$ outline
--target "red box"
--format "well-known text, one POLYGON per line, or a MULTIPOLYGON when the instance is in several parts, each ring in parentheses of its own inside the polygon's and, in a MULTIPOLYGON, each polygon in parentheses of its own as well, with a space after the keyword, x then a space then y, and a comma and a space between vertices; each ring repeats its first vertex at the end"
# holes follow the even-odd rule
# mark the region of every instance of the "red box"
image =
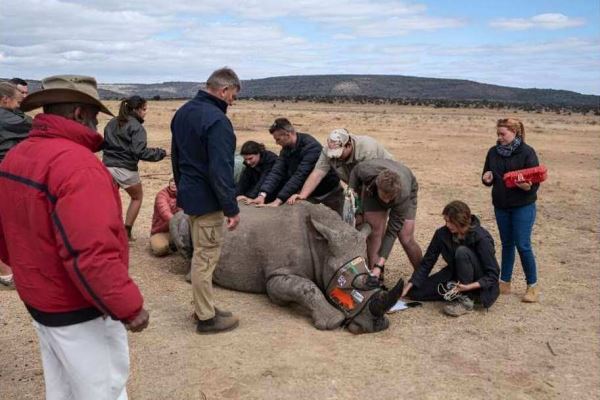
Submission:
POLYGON ((540 183, 546 180, 548 176, 547 168, 543 164, 535 167, 512 171, 504 174, 503 178, 506 188, 512 188, 517 187, 516 182, 521 181, 535 183, 540 183))

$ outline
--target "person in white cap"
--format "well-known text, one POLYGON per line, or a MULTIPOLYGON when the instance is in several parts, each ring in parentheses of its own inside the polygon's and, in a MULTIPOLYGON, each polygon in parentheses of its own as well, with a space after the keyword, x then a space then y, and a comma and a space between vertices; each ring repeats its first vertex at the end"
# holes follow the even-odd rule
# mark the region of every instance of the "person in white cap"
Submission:
POLYGON ((343 128, 333 129, 329 135, 327 141, 313 170, 306 180, 299 193, 291 196, 288 200, 288 204, 292 205, 299 200, 304 200, 308 198, 330 170, 333 169, 344 183, 348 183, 351 171, 358 164, 363 161, 374 159, 394 159, 392 155, 379 143, 371 137, 362 135, 353 135, 343 128))
POLYGON ((129 370, 128 338, 126 331, 139 332, 148 326, 149 318, 139 289, 128 274, 128 240, 122 221, 120 196, 111 175, 94 153, 100 150, 104 139, 96 130, 98 112, 113 115, 100 100, 95 79, 87 76, 63 75, 42 79, 42 90, 28 95, 20 105, 24 113, 43 106, 44 112, 36 115, 29 136, 9 151, 0 166, 0 259, 12 267, 16 289, 32 318, 39 339, 46 390, 46 400, 66 399, 127 400, 126 386, 129 370))

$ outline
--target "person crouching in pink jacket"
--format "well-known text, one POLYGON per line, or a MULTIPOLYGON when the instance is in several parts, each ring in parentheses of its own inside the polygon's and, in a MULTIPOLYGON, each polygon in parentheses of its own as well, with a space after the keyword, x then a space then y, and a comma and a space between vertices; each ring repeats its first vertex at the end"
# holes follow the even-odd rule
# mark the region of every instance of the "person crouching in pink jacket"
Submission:
POLYGON ((159 257, 164 256, 170 253, 173 241, 169 232, 169 223, 174 214, 182 210, 177 205, 177 189, 174 179, 170 179, 168 186, 158 192, 155 199, 151 230, 150 244, 153 255, 159 257))

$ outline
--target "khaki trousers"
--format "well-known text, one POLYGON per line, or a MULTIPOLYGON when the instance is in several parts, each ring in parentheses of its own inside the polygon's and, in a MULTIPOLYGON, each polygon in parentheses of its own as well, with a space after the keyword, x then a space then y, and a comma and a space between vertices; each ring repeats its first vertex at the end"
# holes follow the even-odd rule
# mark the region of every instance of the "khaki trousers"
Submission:
POLYGON ((219 260, 223 243, 224 215, 221 211, 199 216, 190 216, 191 226, 191 232, 193 247, 193 255, 191 265, 191 275, 195 312, 200 320, 207 320, 215 317, 214 298, 212 283, 212 278, 214 270, 219 260))
POLYGON ((150 240, 150 245, 153 255, 159 257, 169 254, 170 250, 170 232, 159 232, 151 235, 150 240))

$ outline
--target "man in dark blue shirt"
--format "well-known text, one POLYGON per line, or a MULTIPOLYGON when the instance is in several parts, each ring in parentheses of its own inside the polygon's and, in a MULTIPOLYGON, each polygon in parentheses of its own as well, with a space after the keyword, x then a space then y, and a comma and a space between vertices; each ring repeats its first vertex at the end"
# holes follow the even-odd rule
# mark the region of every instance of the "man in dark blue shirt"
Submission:
MULTIPOLYGON (((264 204, 267 197, 276 198, 267 206, 278 206, 287 201, 289 197, 299 192, 307 178, 313 169, 322 151, 322 146, 315 138, 308 134, 297 132, 292 124, 285 118, 277 118, 269 130, 275 141, 282 149, 276 162, 271 171, 261 186, 259 194, 251 203, 260 205, 264 204)), ((343 204, 343 190, 340 184, 340 180, 333 168, 325 175, 308 200, 314 203, 322 203, 337 212, 341 215, 343 204)))
POLYGON ((191 276, 198 333, 211 333, 227 331, 236 328, 240 322, 231 313, 215 308, 212 284, 212 276, 220 256, 223 239, 223 230, 225 218, 228 230, 234 230, 240 221, 239 210, 236 200, 236 188, 234 180, 234 156, 236 139, 231 122, 226 115, 227 107, 233 104, 241 88, 239 79, 233 70, 225 67, 214 72, 206 82, 206 90, 200 90, 195 98, 183 105, 175 114, 171 123, 172 139, 172 165, 178 193, 177 200, 178 204, 190 218, 192 242, 194 250, 191 268, 191 276))

